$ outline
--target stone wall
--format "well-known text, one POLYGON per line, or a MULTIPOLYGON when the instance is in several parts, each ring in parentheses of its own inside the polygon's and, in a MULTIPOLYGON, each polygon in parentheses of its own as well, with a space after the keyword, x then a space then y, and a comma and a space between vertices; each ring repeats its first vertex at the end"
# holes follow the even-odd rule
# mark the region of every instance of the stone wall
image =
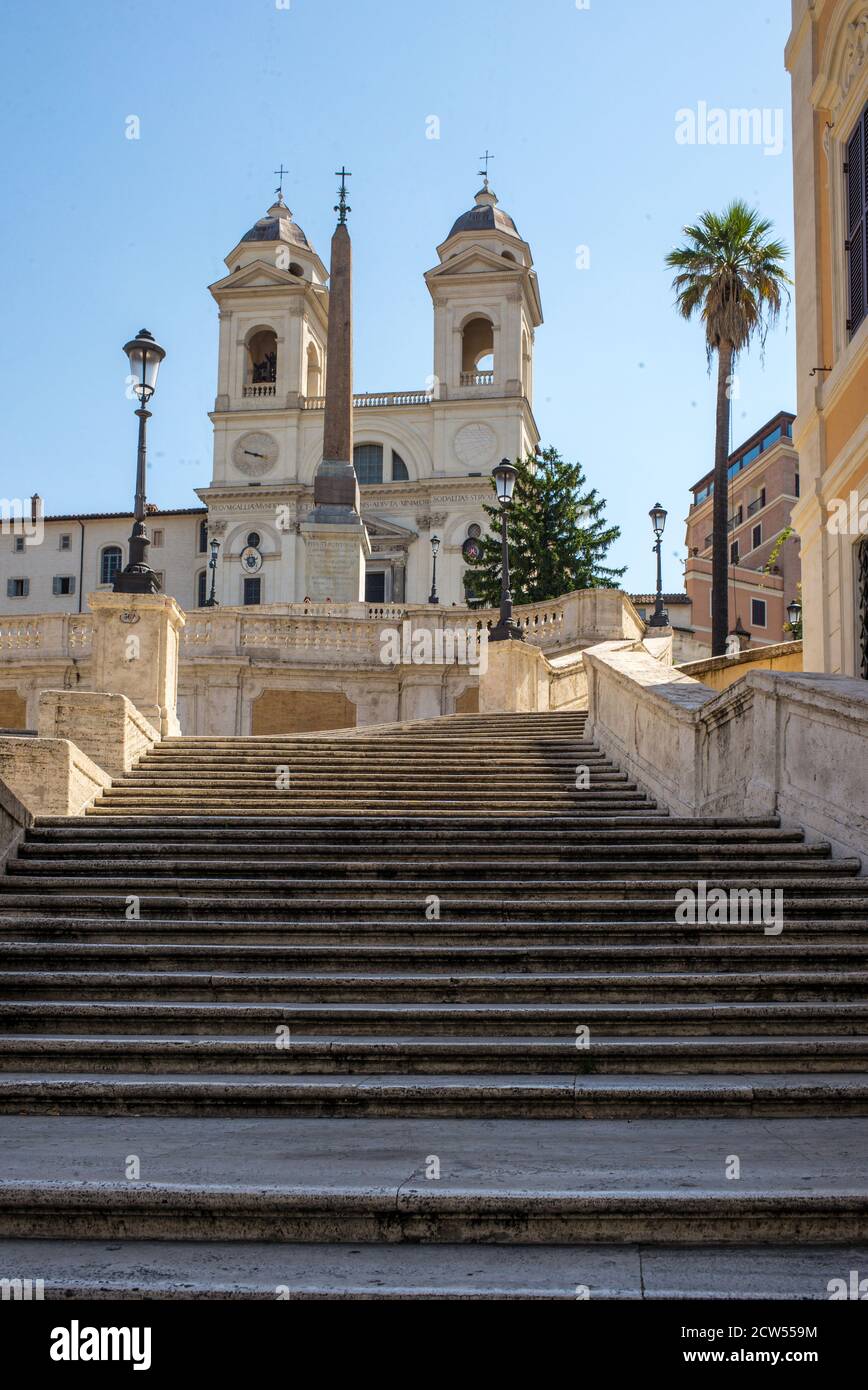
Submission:
POLYGON ((719 691, 727 688, 750 670, 765 669, 797 672, 802 670, 802 642, 789 641, 744 651, 736 656, 705 657, 699 660, 679 663, 679 670, 709 687, 719 691))
POLYGON ((837 853, 858 855, 868 870, 868 685, 860 680, 755 669, 721 693, 658 661, 642 643, 606 643, 585 652, 589 706, 588 736, 677 816, 780 816, 784 824, 804 828, 810 838, 828 839, 837 853))
POLYGON ((160 738, 159 733, 124 695, 81 691, 43 691, 39 703, 38 732, 41 738, 68 739, 113 777, 123 776, 160 738))
POLYGON ((111 781, 110 777, 85 754, 67 739, 0 736, 0 779, 33 816, 63 816, 80 814, 111 781))

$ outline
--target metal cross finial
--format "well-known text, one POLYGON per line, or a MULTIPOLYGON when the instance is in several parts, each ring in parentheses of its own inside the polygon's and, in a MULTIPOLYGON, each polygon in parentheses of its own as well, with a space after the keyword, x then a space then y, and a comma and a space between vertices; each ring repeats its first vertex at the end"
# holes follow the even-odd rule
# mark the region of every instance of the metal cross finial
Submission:
POLYGON ((495 157, 486 150, 485 153, 478 158, 486 164, 484 170, 478 171, 485 181, 486 187, 488 183, 488 165, 490 160, 495 157))
POLYGON ((289 171, 283 167, 282 162, 280 168, 276 171, 272 171, 278 176, 280 181, 278 187, 275 191, 279 199, 282 198, 282 184, 283 178, 289 171))
POLYGON ((347 214, 351 209, 346 200, 347 190, 345 181, 347 177, 352 177, 351 173, 342 167, 342 171, 336 171, 336 176, 341 177, 341 184, 339 190, 339 204, 335 206, 334 210, 339 213, 339 224, 345 224, 347 214))

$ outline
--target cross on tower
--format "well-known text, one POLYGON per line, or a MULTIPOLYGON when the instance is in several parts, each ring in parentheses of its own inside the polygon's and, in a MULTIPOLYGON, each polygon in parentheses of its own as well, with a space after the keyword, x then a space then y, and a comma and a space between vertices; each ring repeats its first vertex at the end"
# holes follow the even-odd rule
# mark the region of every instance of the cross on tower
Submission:
POLYGON ((483 177, 487 186, 488 180, 488 165, 490 160, 495 157, 486 150, 485 153, 479 157, 481 161, 483 161, 485 165, 484 170, 478 171, 483 177))
POLYGON ((280 181, 278 187, 275 191, 278 197, 282 199, 282 184, 283 178, 289 171, 283 167, 282 162, 279 170, 273 172, 278 176, 280 181))
POLYGON ((347 191, 345 179, 353 175, 343 167, 340 171, 335 171, 336 175, 341 178, 341 184, 339 190, 339 204, 335 206, 334 210, 339 213, 339 224, 346 224, 346 214, 353 209, 346 202, 347 191))

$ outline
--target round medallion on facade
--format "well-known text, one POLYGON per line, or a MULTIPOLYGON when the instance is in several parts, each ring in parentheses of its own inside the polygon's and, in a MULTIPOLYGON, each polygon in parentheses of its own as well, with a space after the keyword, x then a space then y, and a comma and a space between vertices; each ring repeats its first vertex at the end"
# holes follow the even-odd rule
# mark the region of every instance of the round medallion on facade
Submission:
POLYGON ((247 546, 241 551, 240 558, 241 566, 245 573, 252 574, 256 574, 261 570, 263 563, 263 558, 259 550, 251 546, 247 546))
POLYGON ((462 555, 465 560, 470 563, 477 563, 482 559, 483 553, 483 549, 481 541, 475 537, 470 536, 463 542, 462 549, 462 555))
POLYGON ((269 472, 274 466, 277 460, 279 451, 277 442, 270 434, 260 431, 245 433, 235 443, 232 450, 232 461, 238 471, 250 477, 259 477, 269 472))
POLYGON ((485 422, 473 422, 465 425, 458 430, 454 442, 455 457, 469 469, 481 470, 494 459, 497 449, 497 437, 493 429, 485 422))

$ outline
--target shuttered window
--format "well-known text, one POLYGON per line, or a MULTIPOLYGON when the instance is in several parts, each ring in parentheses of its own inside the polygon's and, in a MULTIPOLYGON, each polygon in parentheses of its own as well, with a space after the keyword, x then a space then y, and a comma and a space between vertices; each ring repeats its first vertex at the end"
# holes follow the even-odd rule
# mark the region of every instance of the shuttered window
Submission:
POLYGON ((849 338, 853 337, 868 313, 868 105, 866 105, 847 145, 845 173, 847 236, 847 327, 849 338))

